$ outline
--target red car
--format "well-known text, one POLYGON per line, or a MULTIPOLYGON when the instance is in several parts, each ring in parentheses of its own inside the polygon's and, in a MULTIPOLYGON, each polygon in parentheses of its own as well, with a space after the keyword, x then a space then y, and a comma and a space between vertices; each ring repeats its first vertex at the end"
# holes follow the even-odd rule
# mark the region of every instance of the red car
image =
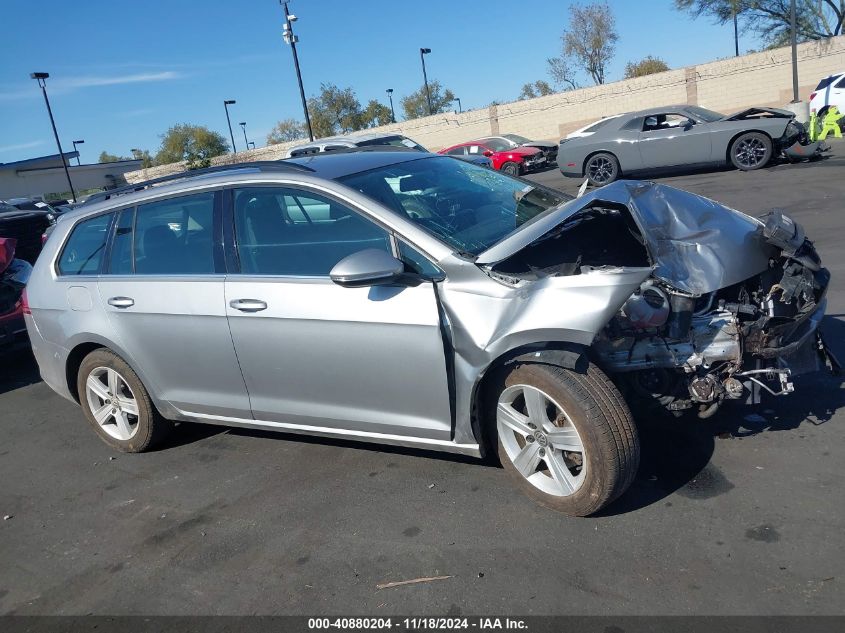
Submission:
POLYGON ((25 308, 22 294, 31 270, 31 265, 26 261, 14 258, 15 249, 17 240, 10 238, 0 238, 0 352, 8 350, 20 344, 25 344, 28 340, 23 316, 25 308))
POLYGON ((537 148, 520 146, 514 147, 503 139, 489 138, 460 144, 440 150, 439 154, 458 156, 479 154, 489 157, 492 161, 494 170, 499 170, 509 175, 517 176, 534 169, 544 167, 546 163, 546 158, 543 152, 537 148))

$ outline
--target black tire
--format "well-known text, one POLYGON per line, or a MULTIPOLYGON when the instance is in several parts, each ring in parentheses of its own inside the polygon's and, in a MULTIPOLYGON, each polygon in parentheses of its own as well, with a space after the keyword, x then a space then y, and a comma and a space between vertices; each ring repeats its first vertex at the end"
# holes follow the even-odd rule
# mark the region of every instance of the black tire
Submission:
POLYGON ((772 158, 773 147, 771 139, 765 134, 758 132, 749 132, 741 135, 735 139, 731 145, 729 152, 731 162, 738 170, 747 171, 759 169, 765 166, 772 158))
POLYGON ((596 187, 604 186, 618 179, 621 173, 620 166, 618 160, 613 154, 605 152, 599 152, 589 158, 585 164, 584 173, 585 177, 589 180, 590 184, 596 187))
POLYGON ((515 176, 519 176, 522 171, 521 167, 518 163, 511 161, 507 161, 500 167, 500 171, 508 175, 515 176))
MULTIPOLYGON (((502 377, 496 389, 491 390, 488 406, 488 420, 495 432, 498 455, 503 467, 520 490, 544 506, 571 516, 586 516, 596 513, 624 493, 633 481, 639 465, 640 449, 638 433, 630 412, 619 391, 599 368, 590 364, 584 374, 554 366, 535 364, 520 364, 502 377), (580 487, 567 496, 549 494, 530 481, 516 468, 503 443, 496 417, 500 398, 506 396, 508 389, 520 385, 540 390, 565 411, 567 422, 553 422, 557 426, 570 424, 575 427, 583 447, 580 487)), ((537 445, 551 446, 540 441, 544 438, 537 437, 537 445)), ((545 465, 547 479, 553 479, 549 470, 545 465)))
POLYGON ((149 450, 167 436, 173 427, 172 423, 162 418, 153 404, 146 389, 137 375, 127 363, 111 350, 103 348, 90 352, 81 363, 77 378, 77 390, 84 415, 97 434, 106 444, 119 451, 129 453, 137 453, 149 450), (137 408, 137 415, 130 416, 133 432, 129 438, 124 440, 109 434, 96 419, 92 410, 86 385, 89 377, 103 370, 114 370, 122 380, 120 389, 132 396, 137 408))

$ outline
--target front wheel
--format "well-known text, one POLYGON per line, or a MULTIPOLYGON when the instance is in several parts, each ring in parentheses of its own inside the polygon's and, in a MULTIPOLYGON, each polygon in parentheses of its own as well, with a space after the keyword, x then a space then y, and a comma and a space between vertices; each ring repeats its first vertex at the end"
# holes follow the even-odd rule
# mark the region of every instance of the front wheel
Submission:
POLYGON ((526 364, 517 366, 504 378, 495 403, 495 414, 498 456, 504 468, 522 491, 543 505, 569 515, 586 516, 597 512, 622 494, 632 482, 638 468, 640 449, 638 435, 629 410, 618 391, 603 372, 591 364, 584 374, 553 366, 526 364))
POLYGON ((766 165, 772 157, 772 140, 764 134, 756 132, 749 132, 737 137, 732 144, 730 150, 731 163, 738 169, 745 171, 756 170, 766 165))
POLYGON ((513 176, 519 176, 521 170, 520 165, 515 162, 509 161, 501 165, 500 171, 508 175, 513 176))
POLYGON ((615 156, 609 153, 602 152, 590 157, 585 166, 585 175, 589 181, 593 186, 600 187, 615 181, 619 176, 620 172, 620 168, 618 160, 615 156))

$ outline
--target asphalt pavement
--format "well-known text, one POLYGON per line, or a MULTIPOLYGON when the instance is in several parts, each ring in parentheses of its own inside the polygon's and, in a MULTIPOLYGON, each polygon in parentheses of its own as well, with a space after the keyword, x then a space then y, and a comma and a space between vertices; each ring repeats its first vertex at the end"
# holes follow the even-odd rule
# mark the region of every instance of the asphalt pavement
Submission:
MULTIPOLYGON (((115 454, 94 435, 77 407, 59 397, 41 382, 30 354, 20 353, 0 360, 0 614, 522 614, 844 614, 845 608, 845 394, 841 378, 820 374, 799 379, 793 395, 756 408, 726 407, 713 420, 641 421, 643 463, 630 491, 598 517, 574 520, 538 506, 512 488, 501 468, 447 455, 263 432, 184 425, 162 449, 143 455, 115 454), (447 578, 379 590, 378 584, 440 575, 447 578)), ((837 142, 830 157, 814 164, 776 165, 750 174, 729 170, 690 173, 657 179, 754 214, 780 207, 804 225, 833 275, 825 331, 835 350, 845 359, 845 144, 837 142)), ((550 170, 530 177, 572 193, 580 183, 550 170)))

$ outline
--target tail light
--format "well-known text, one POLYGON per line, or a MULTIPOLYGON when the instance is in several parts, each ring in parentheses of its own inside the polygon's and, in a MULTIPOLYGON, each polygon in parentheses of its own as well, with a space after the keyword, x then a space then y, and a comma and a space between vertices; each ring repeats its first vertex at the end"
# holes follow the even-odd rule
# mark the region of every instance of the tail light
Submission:
POLYGON ((810 101, 811 101, 816 97, 817 93, 818 92, 812 92, 810 95, 810 101))
POLYGON ((25 287, 21 296, 20 303, 23 314, 31 314, 31 310, 28 302, 27 291, 25 287))

